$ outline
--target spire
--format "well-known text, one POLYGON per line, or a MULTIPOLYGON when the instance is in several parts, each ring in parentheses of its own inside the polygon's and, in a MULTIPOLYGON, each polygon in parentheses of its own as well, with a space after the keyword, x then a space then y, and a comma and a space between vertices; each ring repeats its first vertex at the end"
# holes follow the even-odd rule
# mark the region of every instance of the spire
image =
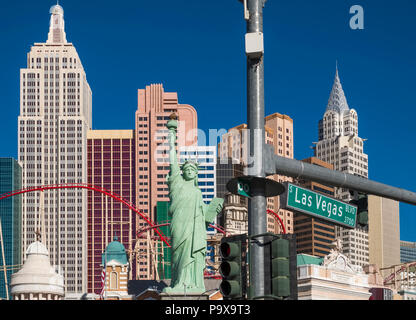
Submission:
POLYGON ((59 0, 58 0, 56 5, 52 6, 50 9, 51 18, 50 19, 50 26, 49 30, 47 43, 67 43, 65 31, 64 12, 63 8, 59 5, 59 0))
POLYGON ((338 63, 336 60, 336 71, 334 83, 330 95, 326 111, 331 110, 333 110, 341 114, 342 113, 347 110, 349 110, 349 107, 342 87, 339 76, 338 69, 338 63))

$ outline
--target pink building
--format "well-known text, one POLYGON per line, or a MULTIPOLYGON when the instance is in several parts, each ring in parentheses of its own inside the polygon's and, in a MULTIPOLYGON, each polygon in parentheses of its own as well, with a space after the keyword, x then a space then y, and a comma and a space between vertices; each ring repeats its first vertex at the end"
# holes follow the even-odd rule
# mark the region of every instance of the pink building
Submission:
MULTIPOLYGON (((197 112, 192 106, 178 103, 178 97, 176 92, 165 92, 161 84, 152 84, 144 89, 138 89, 138 107, 135 118, 136 166, 136 196, 135 203, 137 208, 150 217, 151 221, 156 221, 156 206, 158 201, 169 201, 166 177, 169 172, 167 130, 166 125, 170 115, 175 112, 178 117, 178 147, 195 145, 197 141, 197 112)), ((137 266, 138 279, 157 279, 158 275, 155 271, 155 265, 160 258, 155 254, 155 241, 159 241, 152 229, 143 233, 143 238, 137 240, 136 249, 138 253, 137 266)), ((138 219, 138 229, 147 228, 147 223, 142 219, 138 219)))
MULTIPOLYGON (((135 265, 132 261, 135 257, 132 253, 136 237, 136 213, 116 200, 98 192, 88 191, 87 230, 87 291, 99 294, 101 288, 102 254, 109 243, 113 241, 113 237, 117 236, 126 249, 129 255, 130 272, 129 279, 133 278, 136 272, 135 265)), ((87 167, 88 184, 103 188, 131 203, 135 202, 135 147, 134 130, 90 130, 87 134, 87 167)))

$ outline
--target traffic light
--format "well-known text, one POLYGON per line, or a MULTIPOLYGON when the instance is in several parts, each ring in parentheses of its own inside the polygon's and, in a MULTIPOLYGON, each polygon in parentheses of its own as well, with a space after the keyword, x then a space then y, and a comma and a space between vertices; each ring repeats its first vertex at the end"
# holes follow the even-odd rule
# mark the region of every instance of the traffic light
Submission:
POLYGON ((279 238, 272 241, 271 246, 271 276, 272 280, 271 282, 272 288, 271 292, 273 296, 280 297, 286 297, 290 296, 290 273, 289 266, 290 268, 289 259, 289 240, 280 238, 279 238))
POLYGON ((350 201, 350 203, 356 205, 357 207, 357 224, 361 226, 367 226, 368 224, 368 195, 360 193, 358 193, 358 198, 350 201))
POLYGON ((297 300, 297 296, 298 292, 297 287, 297 268, 296 245, 296 239, 294 234, 279 234, 279 235, 268 233, 265 237, 265 242, 266 276, 266 297, 269 296, 274 299, 284 299, 297 300))
POLYGON ((225 300, 234 299, 243 299, 246 297, 247 285, 247 263, 246 259, 247 255, 247 244, 246 235, 239 235, 235 236, 227 237, 221 240, 220 248, 221 262, 219 269, 221 275, 223 279, 220 285, 220 290, 225 300))

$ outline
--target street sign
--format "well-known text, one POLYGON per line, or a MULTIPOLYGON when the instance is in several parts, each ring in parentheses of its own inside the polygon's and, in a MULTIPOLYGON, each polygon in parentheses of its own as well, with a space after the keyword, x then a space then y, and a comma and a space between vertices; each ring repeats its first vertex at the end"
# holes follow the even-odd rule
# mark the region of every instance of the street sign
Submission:
POLYGON ((229 180, 226 186, 227 190, 233 194, 235 194, 250 198, 256 195, 260 191, 264 192, 264 197, 272 197, 280 195, 284 192, 284 186, 280 183, 270 179, 250 176, 242 176, 229 180))
POLYGON ((339 225, 352 229, 356 227, 357 213, 357 207, 350 204, 308 189, 286 182, 285 184, 286 190, 281 196, 281 205, 283 209, 293 210, 326 220, 339 225))

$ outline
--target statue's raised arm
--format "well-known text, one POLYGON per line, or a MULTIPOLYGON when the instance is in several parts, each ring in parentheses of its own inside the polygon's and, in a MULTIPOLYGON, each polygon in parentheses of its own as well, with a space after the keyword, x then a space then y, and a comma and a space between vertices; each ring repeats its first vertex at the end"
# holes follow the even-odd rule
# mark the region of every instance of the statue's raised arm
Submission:
POLYGON ((169 155, 170 167, 171 173, 175 172, 175 173, 180 171, 180 169, 178 163, 176 149, 176 134, 178 125, 177 118, 176 114, 171 114, 170 119, 167 124, 167 127, 169 131, 168 134, 168 140, 170 149, 169 150, 169 155))

